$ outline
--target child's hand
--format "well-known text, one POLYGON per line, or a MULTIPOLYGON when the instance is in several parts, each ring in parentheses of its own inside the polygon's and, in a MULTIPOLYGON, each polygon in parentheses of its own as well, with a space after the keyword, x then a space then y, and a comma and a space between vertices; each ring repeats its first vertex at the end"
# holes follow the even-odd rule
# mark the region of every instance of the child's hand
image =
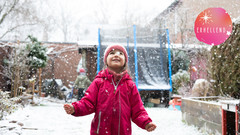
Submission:
POLYGON ((64 108, 67 114, 73 114, 75 112, 74 107, 70 104, 64 104, 64 108))
POLYGON ((155 131, 156 125, 153 123, 152 122, 148 123, 145 127, 145 129, 149 132, 153 131, 154 129, 155 131))

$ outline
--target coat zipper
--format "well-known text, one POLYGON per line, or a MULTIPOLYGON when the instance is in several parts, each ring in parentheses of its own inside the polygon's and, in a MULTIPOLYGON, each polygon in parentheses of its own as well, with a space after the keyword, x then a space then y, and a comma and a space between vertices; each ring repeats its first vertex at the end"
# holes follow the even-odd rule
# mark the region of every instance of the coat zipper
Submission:
POLYGON ((120 131, 121 117, 121 99, 120 88, 119 91, 119 120, 118 131, 118 135, 120 135, 120 131))
POLYGON ((99 134, 100 123, 101 119, 101 110, 99 113, 98 123, 97 130, 97 134, 99 134))
POLYGON ((114 95, 117 89, 118 85, 120 82, 122 78, 122 76, 119 81, 118 80, 118 84, 117 82, 115 86, 115 84, 112 78, 112 82, 114 86, 114 95))
MULTIPOLYGON (((118 130, 118 135, 120 135, 120 127, 121 121, 120 123, 121 119, 121 93, 119 88, 119 117, 118 130)), ((122 76, 116 85, 115 85, 113 80, 112 78, 112 82, 114 86, 114 95, 120 82, 122 78, 122 76)))

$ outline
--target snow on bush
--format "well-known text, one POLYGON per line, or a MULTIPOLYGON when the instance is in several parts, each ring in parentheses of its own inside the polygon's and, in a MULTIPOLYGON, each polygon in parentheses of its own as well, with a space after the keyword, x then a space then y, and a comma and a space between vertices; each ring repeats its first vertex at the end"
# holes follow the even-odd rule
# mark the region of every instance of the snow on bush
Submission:
MULTIPOLYGON (((189 85, 190 81, 190 76, 189 72, 188 72, 184 70, 180 69, 176 74, 172 75, 172 83, 173 91, 175 94, 179 94, 178 91, 178 90, 181 86, 181 89, 184 87, 188 88, 186 87, 189 85)), ((183 92, 182 94, 184 94, 183 92)))
POLYGON ((12 113, 17 109, 18 105, 16 103, 19 99, 20 101, 20 99, 16 97, 14 98, 10 98, 8 93, 6 92, 4 92, 0 90, 0 100, 1 98, 0 103, 0 120, 1 120, 7 115, 12 113))
POLYGON ((192 96, 196 97, 209 96, 214 96, 214 93, 212 89, 211 88, 211 83, 204 79, 197 79, 193 86, 192 91, 192 96))
POLYGON ((27 44, 27 49, 29 52, 28 56, 30 59, 30 63, 29 63, 31 67, 36 68, 41 68, 46 66, 47 64, 47 48, 41 45, 41 41, 40 43, 35 37, 29 36, 28 37, 31 41, 32 42, 27 44))
POLYGON ((172 50, 171 56, 172 58, 172 73, 175 74, 181 69, 184 70, 188 70, 189 64, 190 62, 189 55, 187 50, 173 49, 172 50))

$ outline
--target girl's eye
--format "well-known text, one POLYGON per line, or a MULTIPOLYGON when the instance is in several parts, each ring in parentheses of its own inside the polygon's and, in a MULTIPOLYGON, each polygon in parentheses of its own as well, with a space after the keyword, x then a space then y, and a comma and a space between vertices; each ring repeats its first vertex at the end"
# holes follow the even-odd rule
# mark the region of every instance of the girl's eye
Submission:
POLYGON ((118 51, 114 54, 119 55, 123 55, 123 53, 118 51))
POLYGON ((116 52, 113 51, 108 54, 112 55, 116 55, 114 54, 119 55, 123 55, 123 52, 116 51, 116 52))

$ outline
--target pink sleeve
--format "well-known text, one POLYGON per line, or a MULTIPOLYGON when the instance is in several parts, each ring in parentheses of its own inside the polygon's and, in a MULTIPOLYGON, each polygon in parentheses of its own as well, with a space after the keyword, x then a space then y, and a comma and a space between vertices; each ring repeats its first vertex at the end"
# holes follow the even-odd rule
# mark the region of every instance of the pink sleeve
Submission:
POLYGON ((145 129, 145 127, 148 123, 152 122, 151 118, 148 115, 146 110, 145 109, 139 93, 135 84, 134 82, 130 88, 132 88, 132 91, 130 99, 131 109, 131 113, 132 121, 138 126, 143 129, 145 129))
POLYGON ((75 110, 74 116, 82 116, 90 114, 94 112, 95 112, 96 108, 97 97, 98 93, 98 88, 99 90, 97 83, 98 82, 96 78, 91 84, 88 89, 87 89, 85 94, 83 98, 80 101, 74 102, 72 104, 75 110))

